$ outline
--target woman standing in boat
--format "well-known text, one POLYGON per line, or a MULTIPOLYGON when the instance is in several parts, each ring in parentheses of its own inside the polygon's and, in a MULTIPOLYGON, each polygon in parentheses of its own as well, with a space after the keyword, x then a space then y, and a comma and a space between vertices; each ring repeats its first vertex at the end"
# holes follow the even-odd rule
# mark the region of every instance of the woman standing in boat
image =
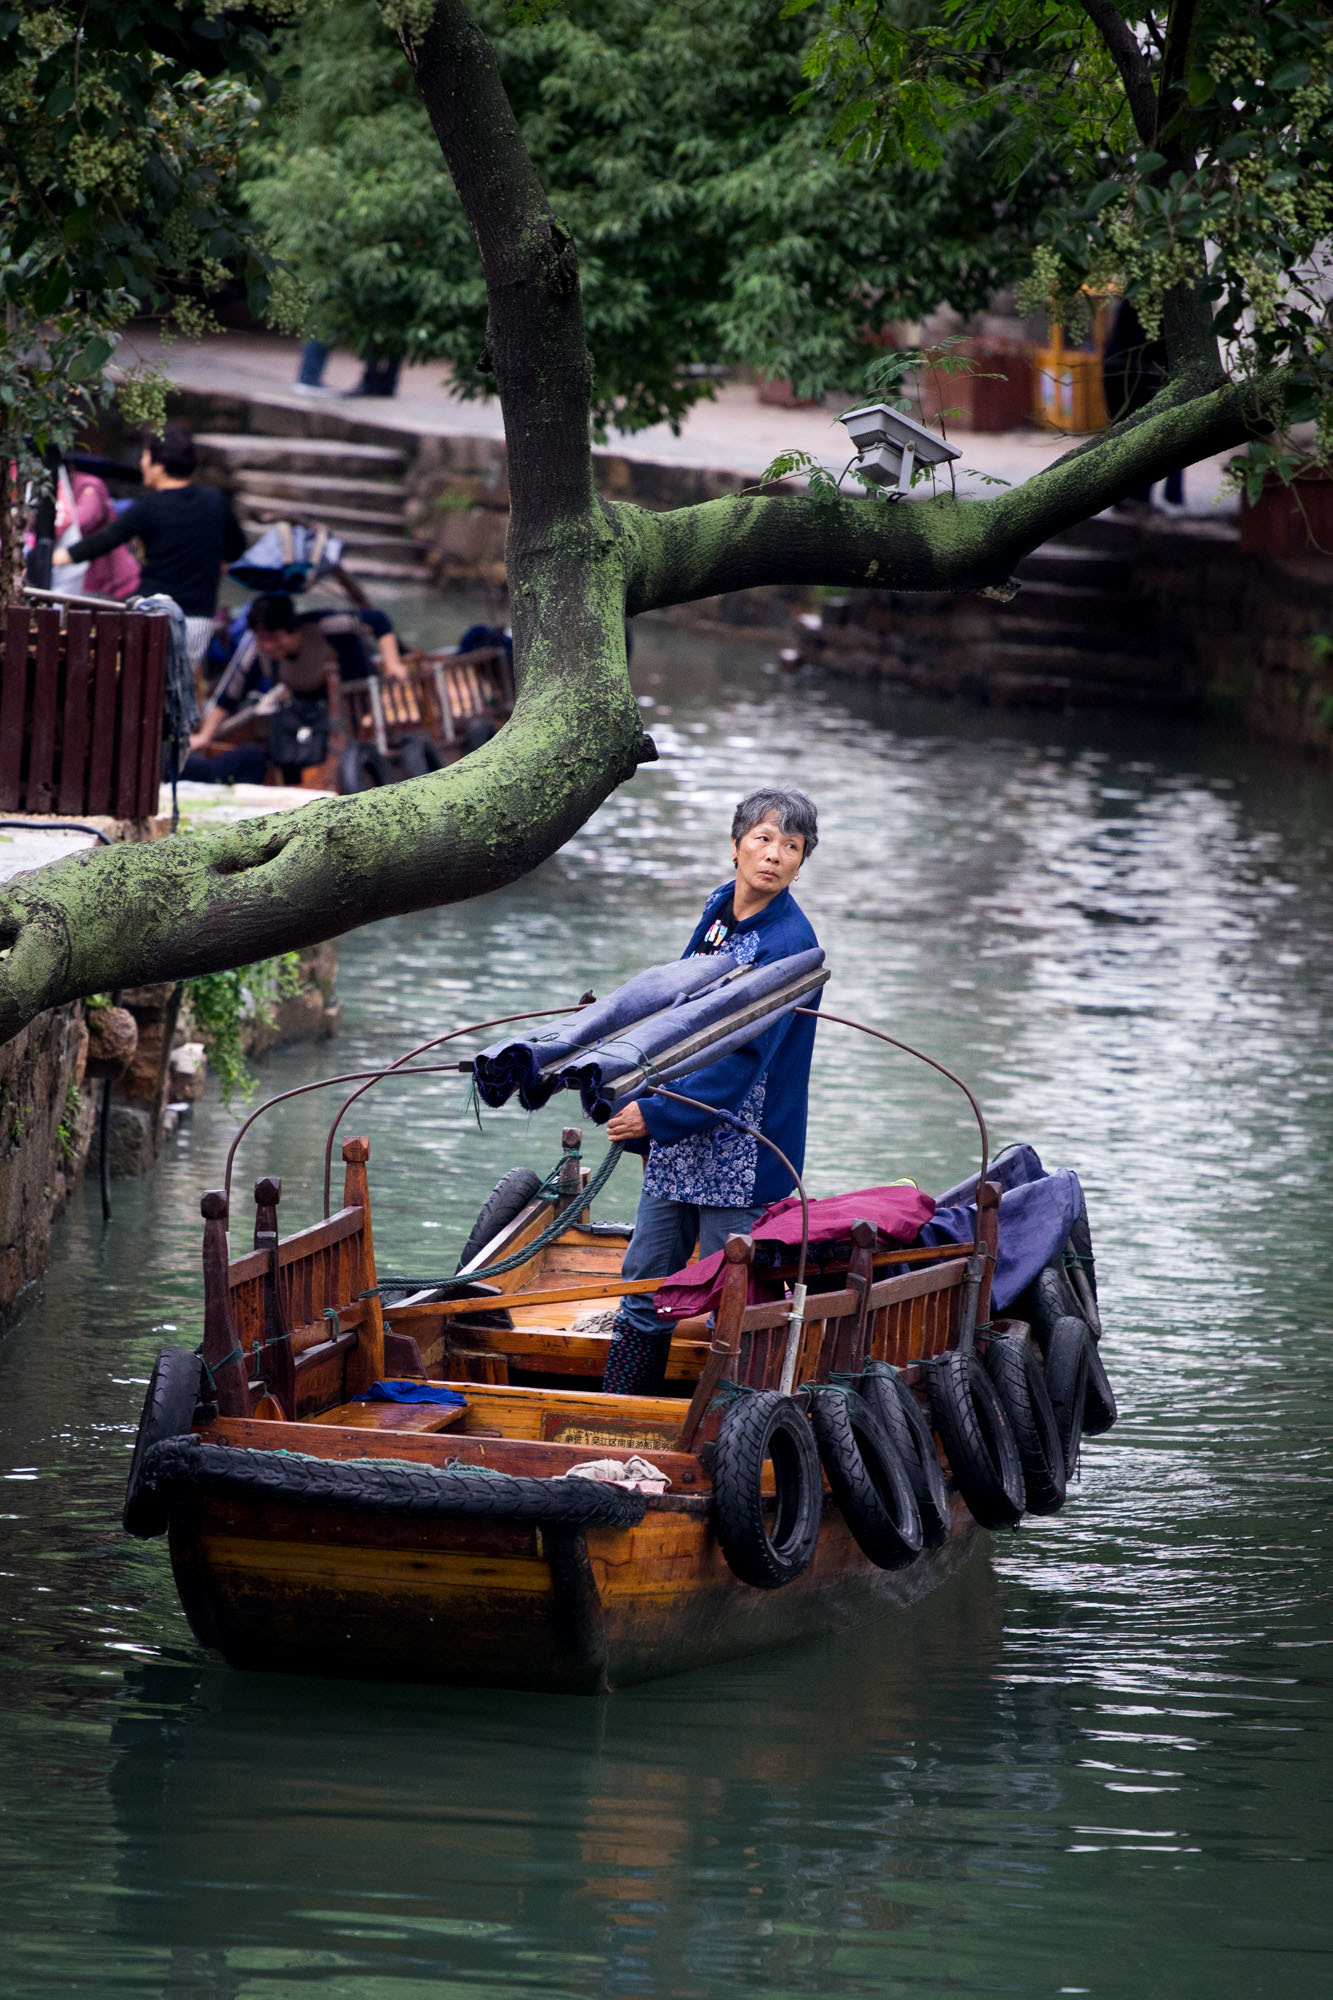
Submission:
MULTIPOLYGON (((686 1264, 697 1241, 701 1258, 721 1248, 729 1235, 747 1232, 765 1207, 793 1192, 789 1178, 770 1149, 712 1114, 649 1095, 628 1104, 607 1123, 608 1137, 647 1154, 642 1196, 621 1273, 626 1280, 666 1275, 686 1264)), ((743 965, 756 965, 817 947, 815 934, 789 889, 817 844, 817 816, 813 803, 799 791, 765 789, 750 794, 737 805, 731 828, 735 878, 711 893, 683 957, 726 952, 743 965)), ((809 1073, 816 1024, 809 1016, 790 1013, 757 1040, 678 1081, 680 1091, 757 1128, 801 1171, 804 1157, 809 1073)), ((610 1393, 655 1394, 663 1384, 673 1328, 656 1316, 651 1294, 621 1299, 602 1385, 610 1393)))

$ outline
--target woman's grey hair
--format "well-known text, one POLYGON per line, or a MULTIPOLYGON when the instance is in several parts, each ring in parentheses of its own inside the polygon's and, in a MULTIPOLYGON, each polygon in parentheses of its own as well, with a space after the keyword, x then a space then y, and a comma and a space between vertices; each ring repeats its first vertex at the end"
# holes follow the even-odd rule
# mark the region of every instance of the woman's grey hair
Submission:
POLYGON ((755 826, 772 817, 782 833, 802 836, 804 841, 803 859, 808 859, 818 844, 817 812, 813 803, 804 793, 795 790, 761 789, 750 794, 740 801, 734 812, 731 830, 732 841, 738 841, 755 826))

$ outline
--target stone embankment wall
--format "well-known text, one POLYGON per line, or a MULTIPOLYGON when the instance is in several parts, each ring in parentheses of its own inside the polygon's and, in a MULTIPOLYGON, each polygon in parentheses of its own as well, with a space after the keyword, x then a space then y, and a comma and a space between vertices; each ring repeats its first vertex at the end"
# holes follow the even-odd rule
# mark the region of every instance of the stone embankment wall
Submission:
MULTIPOLYGON (((170 983, 134 989, 121 994, 121 1006, 134 1020, 138 1035, 129 1062, 113 1083, 108 1144, 113 1177, 132 1177, 151 1172, 181 1107, 203 1096, 207 1069, 206 1053, 182 1010, 182 986, 170 983)), ((274 1004, 265 1016, 253 1016, 242 1023, 242 1041, 247 1058, 259 1058, 274 1046, 290 1042, 326 1039, 336 1032, 341 1012, 335 989, 339 947, 335 940, 308 949, 301 956, 301 986, 295 994, 274 1004)), ((93 1149, 94 1167, 101 1161, 95 1134, 93 1149)))
MULTIPOLYGON (((207 1065, 202 1044, 186 1040, 180 984, 164 984, 125 991, 118 1007, 74 1004, 42 1014, 0 1050, 0 1323, 47 1267, 54 1217, 87 1168, 99 1171, 100 1105, 108 1077, 112 1094, 108 1146, 113 1177, 136 1176, 150 1172, 182 1106, 203 1095, 207 1065)), ((242 1025, 246 1056, 257 1058, 279 1043, 326 1038, 336 1032, 340 1014, 335 987, 339 948, 335 940, 302 953, 302 988, 273 1008, 270 1020, 252 1019, 242 1025)))
POLYGON ((1104 705, 1212 713, 1233 718, 1252 733, 1323 757, 1333 754, 1333 561, 1319 555, 1280 561, 1244 548, 1234 522, 1146 518, 1136 522, 1099 518, 1056 539, 1019 563, 1017 594, 1004 602, 974 594, 854 591, 825 598, 818 608, 797 613, 791 664, 813 664, 837 677, 903 686, 924 694, 1008 705, 1064 708, 1104 705))
POLYGON ((77 1003, 42 1014, 0 1049, 0 1316, 46 1268, 53 1217, 84 1170, 93 1124, 96 1095, 85 1079, 89 1036, 82 1006, 77 1003))

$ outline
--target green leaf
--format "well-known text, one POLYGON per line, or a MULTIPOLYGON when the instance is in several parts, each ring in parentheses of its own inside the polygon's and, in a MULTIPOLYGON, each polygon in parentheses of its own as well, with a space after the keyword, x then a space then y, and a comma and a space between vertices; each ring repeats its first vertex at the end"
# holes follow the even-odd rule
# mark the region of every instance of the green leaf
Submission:
POLYGON ((70 366, 69 373, 75 381, 85 380, 101 371, 114 353, 114 343, 103 335, 95 335, 87 341, 70 366))
POLYGON ((62 264, 52 267, 34 289, 32 296, 32 308, 37 317, 44 317, 58 309, 69 295, 70 289, 67 271, 62 264))
POLYGON ((1150 175, 1161 169, 1166 163, 1165 157, 1156 151, 1147 151, 1137 156, 1135 166, 1138 172, 1144 175, 1150 175))

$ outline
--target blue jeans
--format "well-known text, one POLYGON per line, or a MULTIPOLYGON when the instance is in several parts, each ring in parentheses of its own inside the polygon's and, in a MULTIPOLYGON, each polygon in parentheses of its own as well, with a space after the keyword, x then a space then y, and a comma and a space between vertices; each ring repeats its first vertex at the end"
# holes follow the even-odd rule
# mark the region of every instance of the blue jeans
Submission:
POLYGON ((322 386, 323 371, 330 350, 327 344, 312 338, 307 340, 304 346, 296 382, 309 388, 322 386))
MULTIPOLYGON (((668 1276, 686 1264, 697 1240, 701 1260, 721 1249, 730 1235, 748 1233, 763 1207, 700 1207, 645 1193, 640 1198, 633 1234, 622 1264, 622 1276, 628 1280, 668 1276)), ((655 1394, 663 1384, 673 1325, 660 1319, 655 1312, 651 1292, 622 1298, 603 1380, 603 1390, 633 1394, 655 1394)))

